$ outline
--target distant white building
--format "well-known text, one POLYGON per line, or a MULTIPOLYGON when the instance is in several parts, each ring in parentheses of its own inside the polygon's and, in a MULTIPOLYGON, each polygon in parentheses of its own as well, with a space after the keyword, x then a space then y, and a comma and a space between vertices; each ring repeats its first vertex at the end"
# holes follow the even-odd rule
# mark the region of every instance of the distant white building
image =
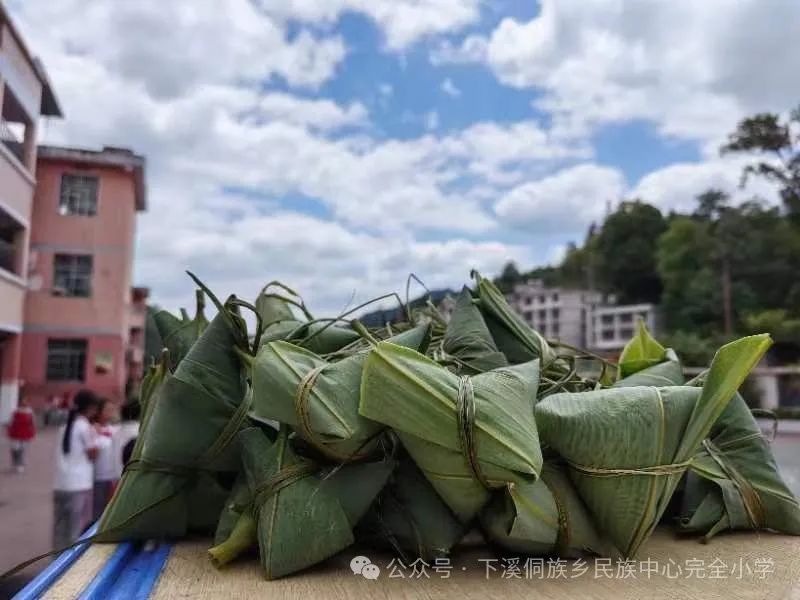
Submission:
POLYGON ((545 286, 541 280, 533 279, 517 285, 507 297, 510 304, 524 319, 528 324, 548 339, 557 339, 567 344, 583 348, 610 351, 621 349, 634 333, 637 320, 640 316, 651 331, 657 330, 655 306, 651 304, 617 305, 615 297, 597 291, 545 286))
POLYGON ((587 343, 586 347, 599 350, 614 350, 621 349, 634 334, 638 320, 642 319, 649 330, 655 333, 658 329, 655 305, 646 303, 627 305, 609 305, 599 306, 594 309, 591 324, 591 328, 587 336, 587 343))
POLYGON ((508 297, 509 303, 525 320, 530 325, 547 338, 555 338, 572 345, 585 347, 586 333, 591 322, 592 309, 604 301, 604 295, 598 292, 557 287, 546 287, 541 280, 534 279, 517 285, 508 297))

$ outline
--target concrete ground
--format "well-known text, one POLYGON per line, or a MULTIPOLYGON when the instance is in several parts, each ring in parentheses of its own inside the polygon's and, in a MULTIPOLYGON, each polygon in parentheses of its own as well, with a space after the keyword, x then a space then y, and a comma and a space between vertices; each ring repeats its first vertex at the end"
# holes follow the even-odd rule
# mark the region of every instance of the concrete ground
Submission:
MULTIPOLYGON (((10 456, 8 439, 4 430, 0 432, 0 572, 4 572, 25 559, 51 550, 53 460, 57 438, 56 428, 40 429, 37 436, 29 446, 26 455, 27 469, 22 475, 10 472, 10 456)), ((0 598, 8 598, 48 563, 46 559, 6 581, 0 582, 0 598)))
MULTIPOLYGON (((0 437, 0 573, 30 557, 46 552, 51 549, 53 461, 57 439, 57 429, 42 429, 28 449, 27 457, 28 467, 25 473, 20 475, 9 472, 10 460, 8 441, 4 433, 0 437)), ((777 439, 773 443, 773 449, 785 480, 796 495, 800 496, 800 421, 791 422, 782 421, 777 439)), ((0 582, 0 599, 8 598, 48 563, 46 559, 19 574, 7 582, 0 582)))

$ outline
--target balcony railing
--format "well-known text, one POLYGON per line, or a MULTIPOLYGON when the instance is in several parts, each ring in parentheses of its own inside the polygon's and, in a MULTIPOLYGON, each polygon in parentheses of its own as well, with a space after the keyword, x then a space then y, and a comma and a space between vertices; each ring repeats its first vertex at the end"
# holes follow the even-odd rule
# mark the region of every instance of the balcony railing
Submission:
POLYGON ((20 162, 24 164, 24 149, 22 141, 9 125, 6 121, 0 120, 0 141, 20 162))

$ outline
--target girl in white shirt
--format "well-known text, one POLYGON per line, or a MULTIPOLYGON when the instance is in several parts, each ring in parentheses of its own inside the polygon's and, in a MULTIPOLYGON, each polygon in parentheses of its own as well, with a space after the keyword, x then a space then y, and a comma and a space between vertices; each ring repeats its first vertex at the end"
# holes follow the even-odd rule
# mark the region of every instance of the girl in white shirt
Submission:
POLYGON ((95 521, 99 519, 112 495, 119 476, 113 441, 119 426, 112 423, 116 416, 116 406, 106 399, 101 399, 96 420, 94 424, 96 435, 97 455, 94 465, 93 510, 92 520, 95 521))
POLYGON ((74 542, 89 524, 92 514, 93 476, 93 462, 97 455, 96 434, 90 422, 98 412, 98 398, 89 390, 80 390, 73 399, 73 406, 69 413, 66 424, 62 426, 59 433, 61 441, 57 448, 55 464, 53 548, 57 549, 64 547, 74 542))

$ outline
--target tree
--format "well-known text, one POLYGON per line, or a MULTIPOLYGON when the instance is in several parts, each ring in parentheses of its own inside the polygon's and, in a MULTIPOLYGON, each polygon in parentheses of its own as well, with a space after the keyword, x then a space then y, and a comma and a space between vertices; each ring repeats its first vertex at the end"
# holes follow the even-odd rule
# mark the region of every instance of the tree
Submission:
POLYGON ((506 263, 500 276, 495 279, 494 282, 503 294, 511 293, 515 285, 522 281, 522 277, 515 264, 512 260, 506 263))
POLYGON ((624 202, 604 222, 593 246, 593 257, 596 261, 598 277, 598 287, 616 294, 622 303, 647 302, 659 302, 662 286, 656 268, 656 253, 658 239, 667 228, 664 217, 656 207, 638 200, 624 202))
POLYGON ((736 213, 729 206, 729 196, 726 192, 716 189, 710 189, 697 196, 698 207, 692 215, 708 224, 707 229, 712 241, 712 250, 709 257, 712 263, 712 268, 718 272, 720 281, 723 323, 723 328, 725 335, 731 337, 733 330, 732 282, 731 280, 730 253, 731 236, 734 232, 734 228, 730 225, 731 215, 736 213))
POLYGON ((709 221, 717 221, 728 206, 729 198, 727 193, 721 190, 715 189, 710 189, 700 194, 697 198, 698 206, 693 215, 696 218, 709 221))
POLYGON ((685 331, 707 336, 719 329, 721 322, 719 281, 708 263, 708 258, 714 249, 707 222, 683 216, 672 218, 668 230, 658 239, 657 258, 657 269, 663 285, 662 306, 667 328, 672 331, 685 331))
POLYGON ((779 193, 787 213, 795 224, 800 224, 800 105, 791 114, 785 122, 778 115, 771 113, 760 113, 741 121, 734 132, 729 135, 728 142, 721 147, 721 153, 758 153, 761 159, 745 167, 742 176, 742 185, 746 184, 748 177, 754 175, 762 177, 777 184, 779 193))
POLYGON ((737 329, 742 329, 745 316, 772 309, 785 309, 790 312, 798 310, 793 305, 800 289, 800 236, 778 209, 766 207, 756 201, 746 202, 737 207, 728 206, 727 195, 715 190, 710 190, 698 196, 698 207, 691 217, 677 217, 671 220, 669 228, 658 242, 658 270, 664 286, 662 303, 668 326, 671 330, 694 331, 709 335, 722 329, 728 337, 737 329))

